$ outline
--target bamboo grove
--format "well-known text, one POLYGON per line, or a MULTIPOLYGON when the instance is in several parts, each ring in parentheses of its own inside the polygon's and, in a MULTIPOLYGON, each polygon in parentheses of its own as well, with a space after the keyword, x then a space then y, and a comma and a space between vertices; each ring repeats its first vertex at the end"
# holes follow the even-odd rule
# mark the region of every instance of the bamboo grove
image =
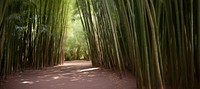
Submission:
POLYGON ((42 68, 48 66, 52 66, 57 64, 61 64, 63 61, 63 37, 66 29, 68 5, 70 0, 1 0, 0 3, 0 75, 5 79, 7 75, 17 71, 21 71, 28 67, 37 68, 35 69, 42 68))
POLYGON ((123 74, 126 69, 130 70, 136 77, 137 85, 139 89, 199 89, 200 75, 200 0, 77 0, 77 4, 82 21, 82 23, 88 39, 90 54, 93 65, 106 67, 112 69, 120 70, 120 74, 123 74))

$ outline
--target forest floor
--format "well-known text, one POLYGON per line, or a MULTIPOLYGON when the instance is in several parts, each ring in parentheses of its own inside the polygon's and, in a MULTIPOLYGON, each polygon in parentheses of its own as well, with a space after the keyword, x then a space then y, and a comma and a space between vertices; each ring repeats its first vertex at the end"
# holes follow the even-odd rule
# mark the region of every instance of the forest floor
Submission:
POLYGON ((101 68, 97 67, 92 67, 91 62, 89 61, 79 61, 75 60, 77 61, 68 61, 61 65, 56 66, 52 67, 48 67, 41 70, 26 70, 23 72, 14 74, 9 76, 10 77, 6 80, 1 80, 0 83, 0 89, 136 89, 136 83, 134 77, 130 74, 126 74, 126 76, 121 78, 119 76, 117 73, 111 70, 101 68))

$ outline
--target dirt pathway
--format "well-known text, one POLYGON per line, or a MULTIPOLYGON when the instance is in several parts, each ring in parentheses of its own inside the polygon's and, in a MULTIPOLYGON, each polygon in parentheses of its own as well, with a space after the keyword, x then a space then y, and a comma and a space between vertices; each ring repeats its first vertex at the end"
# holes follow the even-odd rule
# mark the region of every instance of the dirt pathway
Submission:
POLYGON ((1 81, 0 84, 0 89, 136 89, 136 84, 133 76, 129 75, 121 79, 117 76, 117 74, 106 69, 102 69, 97 67, 92 67, 90 61, 69 61, 71 62, 67 62, 63 65, 48 68, 40 70, 27 70, 22 73, 15 74, 11 76, 5 81, 1 81))

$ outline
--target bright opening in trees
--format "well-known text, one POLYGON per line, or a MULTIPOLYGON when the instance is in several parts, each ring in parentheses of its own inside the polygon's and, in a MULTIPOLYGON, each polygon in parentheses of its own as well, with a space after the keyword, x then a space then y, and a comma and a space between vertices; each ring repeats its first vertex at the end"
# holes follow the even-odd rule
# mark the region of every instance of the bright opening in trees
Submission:
POLYGON ((82 24, 78 9, 75 2, 77 1, 73 0, 71 2, 70 0, 68 15, 68 25, 67 30, 65 34, 64 47, 64 51, 65 59, 66 61, 73 60, 88 60, 88 49, 87 40, 85 36, 86 36, 86 35, 82 26, 82 24))
MULTIPOLYGON (((66 33, 65 50, 64 49, 65 53, 65 60, 77 60, 81 59, 81 60, 85 59, 83 60, 88 60, 88 48, 87 41, 85 35, 85 33, 83 29, 80 17, 78 13, 73 13, 70 19, 72 19, 69 22, 68 29, 66 33)), ((73 12, 75 12, 74 10, 73 12)))

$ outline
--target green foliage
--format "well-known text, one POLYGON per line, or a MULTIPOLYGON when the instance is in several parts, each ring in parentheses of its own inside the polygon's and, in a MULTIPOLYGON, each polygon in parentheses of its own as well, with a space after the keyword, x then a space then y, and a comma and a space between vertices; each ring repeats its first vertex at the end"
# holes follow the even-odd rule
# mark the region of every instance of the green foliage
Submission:
POLYGON ((42 68, 47 66, 51 66, 63 63, 64 56, 63 47, 63 42, 64 34, 66 30, 68 12, 69 0, 1 0, 0 3, 0 30, 0 75, 4 78, 9 74, 16 71, 20 71, 27 67, 38 68, 42 68))
POLYGON ((65 59, 67 60, 71 60, 86 59, 87 55, 87 50, 88 52, 87 45, 87 41, 85 36, 85 32, 83 30, 82 24, 79 16, 78 13, 74 12, 78 10, 75 9, 72 13, 70 21, 71 25, 70 23, 69 26, 66 37, 66 41, 65 44, 66 42, 65 51, 65 59))
POLYGON ((85 31, 88 39, 89 47, 89 53, 92 60, 93 65, 98 65, 113 69, 119 70, 121 75, 127 69, 133 72, 137 79, 137 84, 139 89, 199 89, 200 73, 199 71, 200 67, 200 55, 199 57, 200 49, 200 28, 200 11, 199 0, 77 0, 77 4, 85 31))

